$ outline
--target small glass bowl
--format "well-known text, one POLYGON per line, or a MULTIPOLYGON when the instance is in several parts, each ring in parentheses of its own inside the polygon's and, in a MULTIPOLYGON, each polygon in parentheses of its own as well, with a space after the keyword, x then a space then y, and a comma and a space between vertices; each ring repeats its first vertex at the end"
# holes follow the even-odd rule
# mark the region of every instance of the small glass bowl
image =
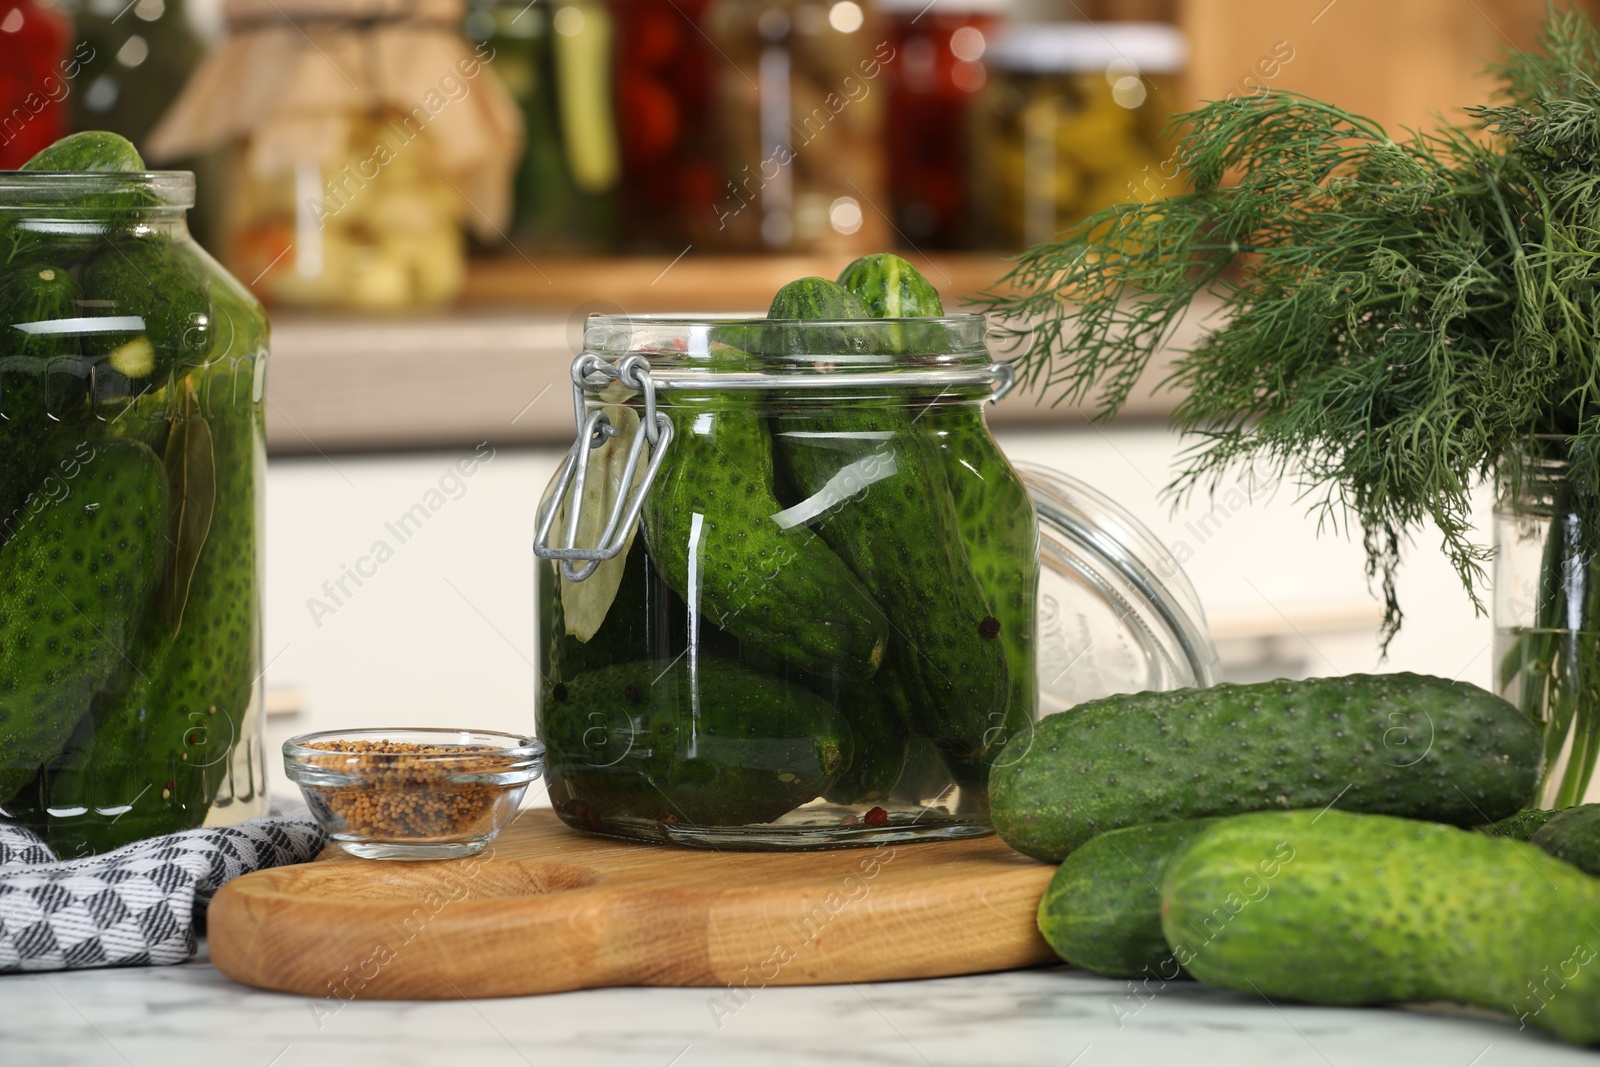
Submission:
POLYGON ((515 815, 527 788, 543 772, 544 746, 535 739, 495 731, 407 728, 327 731, 293 737, 283 745, 285 774, 300 787, 316 821, 350 854, 369 859, 438 860, 479 854, 515 815))

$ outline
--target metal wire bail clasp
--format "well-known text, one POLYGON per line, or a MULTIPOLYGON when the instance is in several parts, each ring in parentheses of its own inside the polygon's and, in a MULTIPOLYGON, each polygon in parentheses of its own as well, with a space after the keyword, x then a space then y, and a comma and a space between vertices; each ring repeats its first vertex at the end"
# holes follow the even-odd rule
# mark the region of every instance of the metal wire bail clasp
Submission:
POLYGON ((561 560, 561 572, 569 581, 580 582, 592 575, 601 562, 616 558, 626 545, 674 434, 670 418, 656 408, 656 390, 646 357, 634 354, 614 364, 585 352, 575 358, 571 368, 577 439, 563 462, 554 490, 540 513, 533 550, 539 559, 561 560), (582 548, 575 546, 591 453, 619 433, 603 409, 585 413, 585 391, 594 379, 613 379, 643 395, 644 411, 641 429, 632 442, 620 485, 632 486, 646 441, 651 447, 651 457, 636 491, 619 493, 596 547, 582 548), (551 528, 570 490, 573 495, 562 548, 550 544, 551 528))

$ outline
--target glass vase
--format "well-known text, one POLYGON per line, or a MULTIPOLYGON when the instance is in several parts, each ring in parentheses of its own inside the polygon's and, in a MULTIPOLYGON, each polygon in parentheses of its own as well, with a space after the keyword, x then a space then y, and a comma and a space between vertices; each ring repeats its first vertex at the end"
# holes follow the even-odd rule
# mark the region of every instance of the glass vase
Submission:
POLYGON ((1495 509, 1494 605, 1496 684, 1500 694, 1522 709, 1545 733, 1545 767, 1535 805, 1544 808, 1560 808, 1584 802, 1600 751, 1600 565, 1581 537, 1583 520, 1564 458, 1523 460, 1522 476, 1501 494, 1495 509))

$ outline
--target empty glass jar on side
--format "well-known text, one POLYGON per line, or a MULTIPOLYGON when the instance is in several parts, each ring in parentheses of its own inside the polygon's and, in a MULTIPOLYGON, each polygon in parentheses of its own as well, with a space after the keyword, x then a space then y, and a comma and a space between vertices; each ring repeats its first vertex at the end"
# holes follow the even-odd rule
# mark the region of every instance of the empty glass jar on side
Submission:
POLYGON ((1025 749, 1037 711, 1034 635, 1039 562, 1037 521, 1028 493, 986 429, 982 405, 1009 381, 1009 368, 990 362, 981 317, 830 322, 591 319, 575 371, 580 443, 544 498, 539 535, 540 688, 537 718, 555 810, 572 826, 615 836, 745 848, 800 848, 987 833, 987 779, 995 764, 1025 749), (577 558, 597 543, 617 550, 608 561, 577 558))

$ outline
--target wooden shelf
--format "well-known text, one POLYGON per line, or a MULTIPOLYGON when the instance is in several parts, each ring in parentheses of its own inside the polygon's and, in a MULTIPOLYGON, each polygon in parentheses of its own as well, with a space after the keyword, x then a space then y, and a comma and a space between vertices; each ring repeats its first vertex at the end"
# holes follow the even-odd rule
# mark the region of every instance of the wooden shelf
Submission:
MULTIPOLYGON (((747 311, 764 312, 775 292, 786 282, 809 275, 834 277, 851 261, 851 256, 742 256, 703 254, 690 247, 683 255, 568 258, 530 254, 475 261, 470 265, 462 302, 463 309, 528 308, 564 313, 599 311, 642 314, 747 311)), ((996 283, 1007 270, 1007 258, 1000 252, 921 255, 910 251, 904 255, 939 289, 942 298, 953 307, 996 283)))
MULTIPOLYGON (((275 315, 267 413, 268 448, 276 455, 456 448, 488 441, 498 446, 565 447, 574 436, 569 367, 581 340, 584 308, 569 311, 470 307, 437 316, 388 319, 275 315)), ((1124 411, 1123 418, 1157 420, 1169 415, 1176 397, 1153 390, 1170 368, 1176 349, 1188 348, 1210 309, 1198 305, 1169 350, 1160 353, 1124 411)), ((992 409, 991 424, 998 428, 1087 429, 1087 418, 1077 407, 1041 405, 1039 395, 1018 390, 992 409)))
MULTIPOLYGON (((846 261, 817 257, 686 257, 675 263, 640 258, 548 260, 537 267, 520 260, 479 262, 472 266, 462 307, 433 315, 388 318, 275 314, 267 415, 268 447, 276 455, 470 447, 482 441, 508 446, 566 446, 573 437, 569 366, 582 341, 584 319, 592 312, 752 311, 759 314, 782 283, 807 274, 836 275, 846 261)), ((1160 352, 1121 415, 1126 419, 1165 420, 1177 398, 1155 390, 1179 350, 1189 347, 1216 304, 1200 300, 1166 351, 1160 352)), ((997 254, 942 256, 919 262, 951 307, 1001 278, 1006 262, 997 254)), ((1054 407, 1020 388, 993 409, 990 422, 998 428, 1088 428, 1085 412, 1071 406, 1054 407)))

